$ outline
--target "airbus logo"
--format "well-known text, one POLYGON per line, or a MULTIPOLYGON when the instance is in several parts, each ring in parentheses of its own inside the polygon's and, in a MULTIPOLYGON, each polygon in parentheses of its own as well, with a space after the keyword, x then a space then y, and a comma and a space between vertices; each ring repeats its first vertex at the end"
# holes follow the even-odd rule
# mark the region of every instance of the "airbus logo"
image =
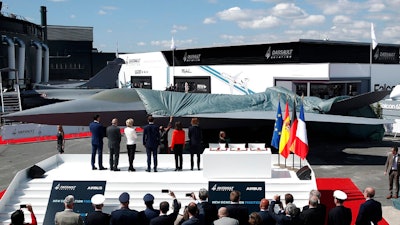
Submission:
POLYGON ((262 187, 246 187, 246 191, 262 191, 262 187))
POLYGON ((216 184, 210 189, 213 191, 232 191, 234 190, 234 186, 217 186, 217 184, 216 184))
POLYGON ((89 186, 88 185, 87 190, 103 190, 103 187, 101 186, 89 186))

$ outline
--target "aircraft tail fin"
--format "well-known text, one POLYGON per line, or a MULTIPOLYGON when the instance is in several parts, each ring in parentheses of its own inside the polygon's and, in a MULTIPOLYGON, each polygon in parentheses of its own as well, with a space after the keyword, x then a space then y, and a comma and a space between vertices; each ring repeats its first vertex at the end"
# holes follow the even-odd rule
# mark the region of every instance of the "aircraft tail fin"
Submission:
POLYGON ((118 76, 121 66, 121 65, 125 63, 123 59, 119 58, 117 58, 112 61, 108 62, 106 67, 105 67, 101 70, 87 82, 86 83, 79 86, 79 88, 87 88, 92 89, 105 88, 103 89, 117 88, 118 86, 118 76))

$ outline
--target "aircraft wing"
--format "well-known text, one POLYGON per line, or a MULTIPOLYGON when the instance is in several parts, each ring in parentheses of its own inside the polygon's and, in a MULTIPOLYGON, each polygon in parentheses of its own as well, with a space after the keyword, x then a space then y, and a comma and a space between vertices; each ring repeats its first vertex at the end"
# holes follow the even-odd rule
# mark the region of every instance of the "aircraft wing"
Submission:
POLYGON ((39 95, 43 98, 48 99, 56 99, 65 101, 79 99, 87 97, 105 90, 106 89, 81 89, 77 88, 75 89, 45 89, 33 90, 39 95))
POLYGON ((355 109, 361 108, 364 106, 370 105, 383 99, 388 95, 390 94, 390 91, 373 91, 375 92, 370 92, 362 94, 352 97, 338 101, 332 104, 332 105, 329 112, 331 114, 342 114, 355 109))
MULTIPOLYGON (((95 114, 101 115, 102 121, 106 123, 117 117, 122 125, 127 118, 134 118, 136 127, 148 124, 146 118, 147 114, 151 114, 165 123, 170 115, 182 118, 182 122, 188 125, 190 118, 195 117, 201 118, 202 128, 218 128, 245 125, 250 125, 259 126, 276 118, 276 110, 271 109, 255 110, 254 107, 243 111, 233 110, 222 112, 216 112, 212 110, 213 105, 223 104, 225 102, 218 102, 212 98, 211 102, 201 106, 210 108, 199 111, 193 107, 203 103, 190 98, 192 94, 187 94, 179 93, 178 98, 174 100, 175 104, 170 104, 172 92, 162 98, 162 93, 149 90, 143 91, 138 91, 134 89, 109 89, 86 98, 39 107, 10 114, 3 116, 3 118, 24 122, 55 125, 59 124, 75 126, 86 126, 92 119, 95 114), (149 91, 154 93, 144 101, 142 95, 149 91)), ((378 124, 385 124, 394 122, 389 120, 359 117, 324 114, 305 112, 305 121, 309 121, 323 123, 334 123, 367 124, 371 125, 378 124)), ((243 103, 254 106, 255 102, 243 103)), ((266 104, 261 99, 259 104, 266 104)))
MULTIPOLYGON (((359 124, 374 125, 385 124, 389 124, 394 122, 393 120, 385 119, 368 118, 364 117, 347 116, 326 114, 309 113, 305 113, 305 118, 306 122, 311 121, 309 122, 332 123, 359 124)), ((253 120, 276 120, 276 112, 270 111, 246 111, 244 112, 223 113, 219 113, 199 114, 189 115, 190 117, 209 118, 232 119, 232 120, 237 119, 244 120, 242 119, 253 120)))

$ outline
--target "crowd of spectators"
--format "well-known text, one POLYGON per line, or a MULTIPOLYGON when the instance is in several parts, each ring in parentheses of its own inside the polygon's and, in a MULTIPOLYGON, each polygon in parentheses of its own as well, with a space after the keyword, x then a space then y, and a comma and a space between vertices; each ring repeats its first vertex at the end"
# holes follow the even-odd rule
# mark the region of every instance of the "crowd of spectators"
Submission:
MULTIPOLYGON (((333 192, 335 207, 328 211, 325 205, 320 202, 321 193, 317 190, 310 191, 309 200, 309 204, 300 209, 294 203, 293 195, 289 193, 285 194, 284 203, 277 194, 270 200, 264 198, 260 200, 259 211, 249 212, 245 204, 240 204, 240 192, 236 190, 231 191, 230 196, 230 203, 218 208, 208 200, 208 191, 202 187, 199 192, 197 198, 195 192, 189 193, 192 200, 188 205, 184 207, 183 213, 179 214, 181 208, 181 204, 177 199, 173 191, 168 190, 168 194, 172 197, 172 212, 168 213, 170 210, 170 204, 166 201, 160 202, 159 209, 154 209, 154 196, 150 193, 144 194, 143 199, 146 209, 139 211, 129 208, 130 200, 130 195, 126 192, 121 193, 119 197, 120 207, 109 214, 102 212, 105 200, 104 195, 98 194, 94 195, 91 199, 94 211, 88 213, 84 221, 78 213, 74 212, 74 196, 68 195, 64 201, 65 210, 55 214, 55 225, 78 225, 83 224, 92 225, 101 225, 105 224, 116 225, 134 224, 141 225, 322 225, 326 224, 331 225, 351 225, 352 217, 351 209, 344 206, 344 203, 347 198, 347 194, 341 190, 337 190, 333 192)), ((375 189, 371 187, 367 187, 364 191, 365 202, 360 205, 360 209, 356 219, 356 225, 377 225, 382 218, 382 211, 381 204, 373 199, 375 193, 375 189)), ((11 215, 11 225, 29 224, 24 222, 24 214, 20 208, 11 215)), ((27 205, 32 221, 30 224, 35 225, 37 224, 31 205, 27 205)))

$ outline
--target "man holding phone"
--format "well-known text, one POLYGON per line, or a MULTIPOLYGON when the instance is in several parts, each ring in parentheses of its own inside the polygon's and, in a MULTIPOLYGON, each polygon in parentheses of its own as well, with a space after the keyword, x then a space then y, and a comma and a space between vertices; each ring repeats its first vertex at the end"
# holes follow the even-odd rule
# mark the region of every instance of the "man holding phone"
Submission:
MULTIPOLYGON (((214 221, 218 219, 218 210, 216 206, 208 201, 208 190, 202 187, 199 191, 198 195, 199 199, 197 202, 197 207, 199 212, 198 215, 200 222, 201 225, 212 225, 214 221)), ((192 197, 192 199, 196 201, 196 197, 194 193, 189 193, 186 195, 192 197)))
MULTIPOLYGON (((154 201, 154 197, 152 194, 148 193, 145 196, 144 194, 143 200, 146 206, 146 209, 142 211, 139 212, 139 224, 145 225, 149 225, 151 219, 152 219, 160 215, 160 211, 153 208, 154 201)), ((161 192, 165 192, 164 188, 161 192)), ((167 189, 166 191, 168 191, 167 189)))
MULTIPOLYGON (((173 213, 169 214, 166 213, 169 211, 169 203, 166 201, 161 202, 160 205, 160 215, 150 220, 150 225, 173 225, 178 215, 181 205, 176 198, 176 197, 174 193, 175 192, 169 191, 169 195, 173 198, 173 213)), ((163 189, 162 192, 166 192, 166 189, 163 189)))
POLYGON ((33 225, 37 225, 37 223, 35 215, 30 204, 21 204, 20 207, 21 208, 17 210, 11 214, 11 224, 18 224, 33 225), (30 212, 31 216, 31 223, 25 223, 25 219, 23 210, 21 209, 24 208, 25 208, 30 212))

